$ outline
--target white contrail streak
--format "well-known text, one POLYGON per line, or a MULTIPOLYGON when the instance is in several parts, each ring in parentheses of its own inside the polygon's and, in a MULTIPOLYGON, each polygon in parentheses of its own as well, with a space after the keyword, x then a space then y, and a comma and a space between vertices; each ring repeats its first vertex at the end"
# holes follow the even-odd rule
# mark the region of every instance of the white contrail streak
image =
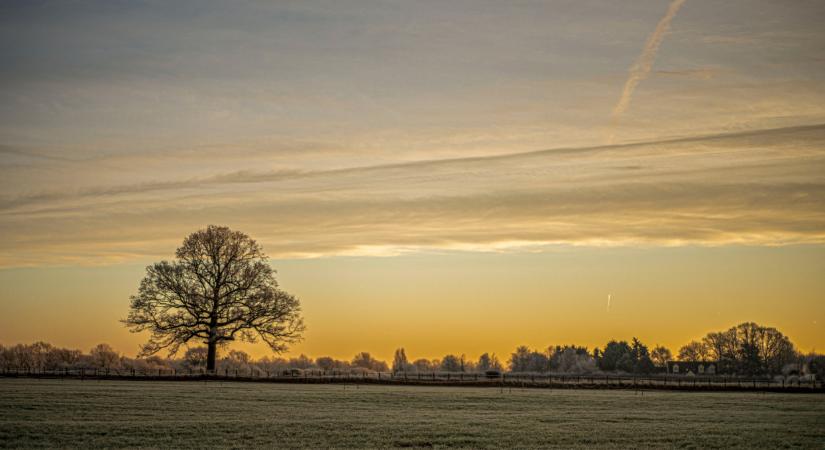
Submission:
POLYGON ((610 311, 612 296, 612 294, 608 294, 607 299, 607 309, 608 313, 610 311))
POLYGON ((633 94, 636 88, 641 81, 647 77, 653 65, 658 50, 670 26, 673 19, 686 0, 673 0, 668 9, 664 17, 660 20, 652 34, 648 38, 644 48, 642 52, 634 64, 629 70, 629 76, 625 84, 620 98, 612 111, 611 120, 611 132, 607 142, 613 144, 615 140, 615 133, 614 129, 620 118, 628 108, 633 94))

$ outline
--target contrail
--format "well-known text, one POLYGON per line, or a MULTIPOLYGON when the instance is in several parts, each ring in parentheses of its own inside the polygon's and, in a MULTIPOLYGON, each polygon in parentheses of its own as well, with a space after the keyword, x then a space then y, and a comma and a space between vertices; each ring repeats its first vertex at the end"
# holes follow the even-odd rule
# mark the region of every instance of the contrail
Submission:
POLYGON ((669 29, 673 19, 686 0, 673 0, 668 9, 664 17, 660 20, 652 34, 648 38, 641 54, 629 71, 629 76, 624 86, 620 99, 613 109, 611 117, 611 131, 608 140, 608 144, 613 144, 615 140, 615 128, 620 118, 627 109, 631 100, 633 93, 640 82, 647 77, 654 63, 656 55, 665 35, 669 29))
POLYGON ((610 311, 612 296, 612 294, 608 294, 607 299, 607 309, 608 313, 610 311))

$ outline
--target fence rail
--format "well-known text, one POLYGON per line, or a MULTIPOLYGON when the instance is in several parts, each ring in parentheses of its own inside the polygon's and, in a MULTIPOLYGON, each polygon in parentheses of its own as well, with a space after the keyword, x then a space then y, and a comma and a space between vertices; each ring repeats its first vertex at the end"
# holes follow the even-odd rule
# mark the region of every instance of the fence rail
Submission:
POLYGON ((469 385, 515 387, 651 389, 686 390, 748 390, 802 392, 825 392, 823 381, 797 378, 793 379, 747 378, 719 375, 709 376, 659 375, 646 376, 616 375, 527 374, 507 373, 492 375, 481 373, 414 372, 410 373, 400 373, 357 371, 286 370, 267 371, 254 368, 250 370, 223 369, 218 371, 161 369, 154 370, 73 368, 46 370, 5 368, 0 371, 1 377, 101 379, 158 380, 218 380, 314 383, 369 383, 435 385, 469 385))

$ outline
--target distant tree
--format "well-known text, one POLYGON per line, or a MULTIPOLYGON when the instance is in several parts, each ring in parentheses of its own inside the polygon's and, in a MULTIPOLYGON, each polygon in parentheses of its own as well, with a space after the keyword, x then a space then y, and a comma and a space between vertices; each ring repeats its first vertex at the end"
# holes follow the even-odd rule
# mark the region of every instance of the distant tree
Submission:
POLYGON ((550 359, 549 354, 531 350, 525 346, 519 346, 513 354, 512 352, 509 362, 511 372, 547 372, 550 368, 550 359))
POLYGON ((384 372, 388 371, 388 366, 384 361, 380 361, 374 358, 367 352, 363 352, 356 354, 351 363, 352 367, 361 368, 378 372, 384 372))
POLYGON ((679 355, 680 359, 709 360, 717 361, 720 371, 751 375, 780 373, 785 365, 799 360, 799 356, 790 340, 775 328, 762 326, 752 322, 744 322, 725 331, 708 333, 700 342, 694 341, 689 343, 682 348, 679 355))
POLYGON ((333 358, 326 356, 328 357, 322 357, 316 358, 315 363, 321 370, 326 371, 330 371, 336 368, 335 360, 333 358))
MULTIPOLYGON (((170 366, 169 361, 164 359, 157 355, 153 355, 146 358, 144 360, 147 365, 150 369, 168 369, 170 366)), ((121 356, 121 365, 123 360, 121 356)))
POLYGON ((414 369, 418 372, 432 372, 436 370, 440 367, 440 360, 430 360, 422 358, 413 361, 412 365, 414 369))
POLYGON ((67 368, 75 366, 79 363, 82 357, 82 352, 79 350, 60 348, 54 348, 50 353, 47 369, 54 369, 67 368))
POLYGON ((260 369, 266 372, 275 372, 285 370, 289 368, 289 362, 285 358, 279 357, 273 357, 265 356, 256 362, 256 364, 260 369))
POLYGON ((474 372, 475 370, 475 363, 467 359, 466 354, 463 354, 459 357, 461 369, 461 372, 474 372))
POLYGON ((193 347, 188 349, 184 354, 184 363, 187 368, 194 369, 198 369, 205 368, 207 360, 207 349, 204 347, 193 347))
POLYGON ((404 348, 400 348, 395 351, 392 369, 393 372, 405 372, 409 369, 409 364, 404 348))
POLYGON ((589 353, 585 347, 569 346, 557 346, 554 350, 551 359, 551 367, 554 371, 568 373, 589 373, 595 371, 596 367, 596 361, 589 353))
POLYGON ((740 372, 751 374, 779 373, 784 365, 791 362, 795 359, 796 353, 792 343, 780 332, 774 328, 761 326, 755 323, 747 322, 734 327, 737 343, 737 360, 740 372))
POLYGON ((194 339, 202 341, 207 347, 207 370, 214 370, 218 344, 238 339, 254 343, 259 336, 275 353, 287 350, 287 344, 299 340, 304 327, 300 312, 299 300, 279 289, 274 274, 260 245, 246 235, 228 228, 211 225, 188 236, 176 253, 176 262, 163 261, 149 266, 136 295, 132 296, 130 313, 124 323, 134 332, 151 331, 151 336, 147 344, 142 346, 141 355, 148 356, 165 349, 172 355, 183 345, 194 339))
POLYGON ((96 367, 103 368, 118 368, 120 365, 120 355, 108 344, 102 343, 92 348, 89 354, 91 363, 96 367))
POLYGON ((631 353, 623 353, 616 363, 616 370, 631 373, 635 372, 636 363, 631 353))
POLYGON ((595 361, 597 367, 601 367, 602 352, 601 351, 597 346, 593 351, 593 357, 595 361))
POLYGON ((680 361, 708 361, 708 353, 707 348, 703 343, 696 341, 692 341, 680 349, 678 357, 680 361))
POLYGON ((448 354, 442 358, 440 370, 446 372, 462 372, 461 360, 457 355, 448 354))
POLYGON ((491 370, 501 371, 502 367, 501 363, 496 355, 492 354, 485 353, 480 356, 476 365, 476 370, 481 372, 485 372, 491 370))
POLYGON ((512 353, 508 362, 509 366, 511 372, 525 372, 529 370, 531 359, 531 350, 526 346, 518 346, 513 354, 512 353))
POLYGON ((550 370, 550 358, 549 353, 544 353, 536 351, 532 351, 530 357, 530 365, 528 370, 531 372, 546 372, 550 370))
POLYGON ((306 355, 302 354, 297 357, 290 358, 288 363, 291 368, 305 369, 309 369, 315 367, 314 361, 306 355))
POLYGON ((667 362, 673 359, 671 351, 665 347, 657 345, 651 352, 651 359, 657 367, 665 367, 667 362))
POLYGON ((223 370, 231 370, 246 371, 252 360, 251 356, 245 352, 238 350, 230 350, 224 357, 220 359, 220 365, 223 370))
POLYGON ((642 343, 634 336, 631 343, 632 355, 634 361, 633 372, 645 374, 651 372, 656 368, 651 358, 647 346, 642 343))
POLYGON ((813 353, 807 356, 808 371, 816 377, 819 381, 825 381, 825 355, 813 354, 813 353))
POLYGON ((701 340, 707 351, 709 359, 716 361, 731 360, 736 360, 736 350, 737 346, 735 329, 733 328, 724 332, 710 332, 701 340))
POLYGON ((632 347, 625 341, 619 341, 611 340, 604 348, 599 359, 599 368, 606 371, 621 370, 632 371, 635 363, 632 353, 632 347), (628 356, 623 363, 623 367, 619 368, 619 363, 626 354, 628 356))

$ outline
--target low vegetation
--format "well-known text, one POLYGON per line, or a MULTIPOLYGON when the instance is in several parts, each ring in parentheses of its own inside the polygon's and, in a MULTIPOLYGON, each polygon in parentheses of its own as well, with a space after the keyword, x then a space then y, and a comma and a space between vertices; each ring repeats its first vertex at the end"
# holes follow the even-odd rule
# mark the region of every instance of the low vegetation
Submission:
POLYGON ((337 447, 455 447, 478 448, 504 446, 511 448, 557 447, 561 448, 604 447, 620 448, 665 447, 815 448, 825 442, 825 407, 820 394, 693 393, 647 392, 642 395, 629 391, 538 390, 393 386, 279 385, 256 383, 205 383, 0 379, 0 447, 88 447, 280 447, 322 448, 337 447))

